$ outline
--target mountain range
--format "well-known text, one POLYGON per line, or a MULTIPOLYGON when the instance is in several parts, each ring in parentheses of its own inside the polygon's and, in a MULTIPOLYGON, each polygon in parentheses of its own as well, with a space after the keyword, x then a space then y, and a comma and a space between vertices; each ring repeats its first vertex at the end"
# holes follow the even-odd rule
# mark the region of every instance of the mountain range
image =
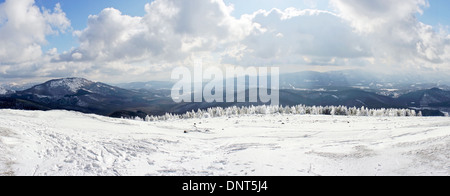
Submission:
MULTIPOLYGON (((260 105, 264 103, 182 103, 178 104, 172 101, 170 94, 171 82, 156 82, 121 84, 120 87, 110 85, 81 78, 62 78, 48 81, 20 91, 11 90, 0 87, 0 108, 22 109, 29 110, 52 110, 59 109, 76 111, 114 117, 144 117, 148 115, 162 115, 166 113, 172 113, 181 114, 189 111, 214 107, 246 106, 253 105, 260 105)), ((424 115, 443 115, 450 110, 450 93, 444 85, 438 88, 420 89, 433 85, 417 84, 408 85, 402 84, 405 88, 397 89, 385 89, 389 87, 394 88, 401 85, 390 83, 379 84, 369 80, 363 81, 353 81, 343 78, 340 74, 298 73, 280 77, 281 88, 280 93, 280 105, 297 105, 302 104, 310 106, 321 106, 341 105, 351 107, 384 108, 411 108, 423 111, 424 115)))
POLYGON ((164 114, 167 111, 162 111, 158 113, 158 105, 154 104, 155 101, 160 102, 161 97, 161 93, 157 90, 150 92, 144 92, 133 90, 128 90, 98 82, 94 82, 81 78, 65 78, 63 79, 51 80, 42 84, 36 85, 26 90, 20 91, 10 94, 3 95, 0 99, 0 107, 5 108, 40 110, 61 109, 78 111, 86 113, 93 113, 103 115, 109 115, 119 110, 138 108, 149 107, 154 114, 164 114))

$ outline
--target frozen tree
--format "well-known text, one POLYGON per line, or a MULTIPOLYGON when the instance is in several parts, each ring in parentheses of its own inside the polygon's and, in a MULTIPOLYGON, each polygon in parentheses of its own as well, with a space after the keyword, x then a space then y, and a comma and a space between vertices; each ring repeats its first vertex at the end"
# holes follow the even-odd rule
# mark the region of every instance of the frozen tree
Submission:
POLYGON ((268 106, 265 105, 261 106, 239 107, 234 106, 226 108, 217 107, 204 110, 191 111, 181 115, 167 114, 160 116, 147 116, 143 119, 136 117, 135 120, 144 120, 149 122, 156 121, 183 119, 203 118, 226 117, 253 115, 325 115, 348 116, 375 116, 380 117, 384 116, 386 117, 409 116, 422 116, 422 112, 408 109, 392 109, 394 108, 386 109, 385 108, 379 109, 371 109, 364 107, 359 108, 353 107, 349 108, 345 106, 307 106, 303 105, 291 106, 268 106))

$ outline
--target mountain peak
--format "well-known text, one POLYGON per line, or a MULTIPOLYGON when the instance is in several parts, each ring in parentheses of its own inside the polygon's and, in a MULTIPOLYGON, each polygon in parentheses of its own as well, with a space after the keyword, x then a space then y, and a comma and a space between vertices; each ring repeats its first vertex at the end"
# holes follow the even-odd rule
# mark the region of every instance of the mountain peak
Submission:
POLYGON ((51 80, 45 83, 44 84, 48 87, 53 89, 56 88, 64 88, 74 93, 76 92, 85 86, 93 84, 94 82, 88 80, 83 78, 63 78, 61 79, 51 80))
POLYGON ((0 86, 0 95, 6 95, 11 94, 16 92, 14 91, 9 89, 2 86, 0 86))
POLYGON ((436 87, 431 89, 428 91, 438 92, 443 91, 443 89, 436 87))
POLYGON ((0 95, 3 95, 7 93, 7 90, 1 86, 0 87, 0 95))

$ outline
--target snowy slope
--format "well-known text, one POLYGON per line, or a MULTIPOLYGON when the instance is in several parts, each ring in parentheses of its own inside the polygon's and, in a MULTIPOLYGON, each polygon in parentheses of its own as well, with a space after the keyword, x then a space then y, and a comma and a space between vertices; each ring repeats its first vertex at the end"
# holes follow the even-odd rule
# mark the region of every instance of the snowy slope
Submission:
POLYGON ((448 118, 396 117, 364 117, 289 115, 246 116, 233 118, 225 118, 178 120, 163 122, 146 122, 111 118, 64 111, 39 112, 0 110, 0 175, 7 175, 450 175, 450 122, 448 118))
POLYGON ((84 86, 86 86, 91 84, 94 83, 85 79, 79 78, 64 78, 66 79, 54 80, 49 82, 48 85, 51 88, 58 88, 62 87, 67 89, 73 93, 75 93, 79 90, 84 86))
POLYGON ((45 83, 37 85, 31 88, 24 91, 22 92, 26 93, 38 95, 42 95, 52 97, 61 97, 74 94, 75 93, 94 84, 94 82, 81 78, 63 78, 65 79, 61 79, 51 80, 45 83))
POLYGON ((5 95, 14 93, 15 91, 10 90, 5 87, 1 86, 0 87, 0 95, 5 95))
POLYGON ((5 95, 7 92, 6 88, 5 90, 4 87, 0 86, 0 95, 5 95))

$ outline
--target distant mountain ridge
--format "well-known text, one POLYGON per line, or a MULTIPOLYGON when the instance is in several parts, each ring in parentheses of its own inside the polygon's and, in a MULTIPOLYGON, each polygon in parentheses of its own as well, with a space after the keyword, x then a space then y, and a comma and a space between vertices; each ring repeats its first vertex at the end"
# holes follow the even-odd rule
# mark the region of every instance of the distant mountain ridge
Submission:
POLYGON ((0 95, 3 95, 8 94, 9 91, 3 87, 1 85, 0 88, 0 95))
MULTIPOLYGON (((262 105, 265 103, 182 103, 178 104, 172 101, 170 96, 169 83, 164 82, 144 83, 135 83, 131 86, 140 87, 152 84, 151 88, 138 90, 134 89, 125 89, 99 82, 95 82, 82 78, 62 78, 48 81, 25 90, 15 92, 0 88, 0 108, 24 109, 29 110, 41 110, 64 109, 115 117, 127 117, 151 115, 162 115, 166 113, 182 114, 188 111, 218 107, 262 105)), ((423 90, 411 90, 397 97, 387 96, 374 91, 351 87, 322 86, 318 85, 315 89, 300 89, 296 87, 280 90, 280 104, 284 106, 290 106, 302 104, 309 106, 338 106, 376 108, 419 108, 433 109, 450 108, 450 91, 438 88, 423 90)), ((295 80, 295 75, 290 79, 285 77, 284 81, 295 80)), ((438 111, 429 114, 438 115, 444 115, 438 111)))
POLYGON ((36 85, 29 89, 20 92, 23 94, 31 94, 44 96, 55 97, 59 98, 68 95, 77 93, 80 90, 85 90, 89 89, 92 84, 96 84, 94 82, 81 78, 66 78, 62 79, 59 79, 51 80, 42 84, 36 85))
POLYGON ((400 96, 398 100, 402 103, 407 104, 404 106, 409 107, 424 107, 435 106, 439 107, 440 106, 445 106, 447 102, 448 103, 450 99, 450 95, 449 91, 445 91, 439 88, 431 88, 433 89, 422 90, 416 91, 409 93, 400 96))
POLYGON ((151 81, 149 82, 140 82, 124 83, 114 85, 117 86, 121 88, 128 89, 138 90, 145 89, 149 90, 162 89, 170 89, 172 88, 174 84, 173 82, 161 81, 151 81))
POLYGON ((111 113, 124 108, 137 107, 145 106, 152 99, 145 95, 137 92, 116 87, 102 83, 90 81, 82 78, 66 78, 62 79, 51 80, 42 84, 36 85, 29 89, 23 91, 19 91, 7 97, 19 100, 23 100, 28 101, 34 104, 53 109, 63 109, 72 110, 89 113, 94 113, 104 115, 108 115, 111 113))

